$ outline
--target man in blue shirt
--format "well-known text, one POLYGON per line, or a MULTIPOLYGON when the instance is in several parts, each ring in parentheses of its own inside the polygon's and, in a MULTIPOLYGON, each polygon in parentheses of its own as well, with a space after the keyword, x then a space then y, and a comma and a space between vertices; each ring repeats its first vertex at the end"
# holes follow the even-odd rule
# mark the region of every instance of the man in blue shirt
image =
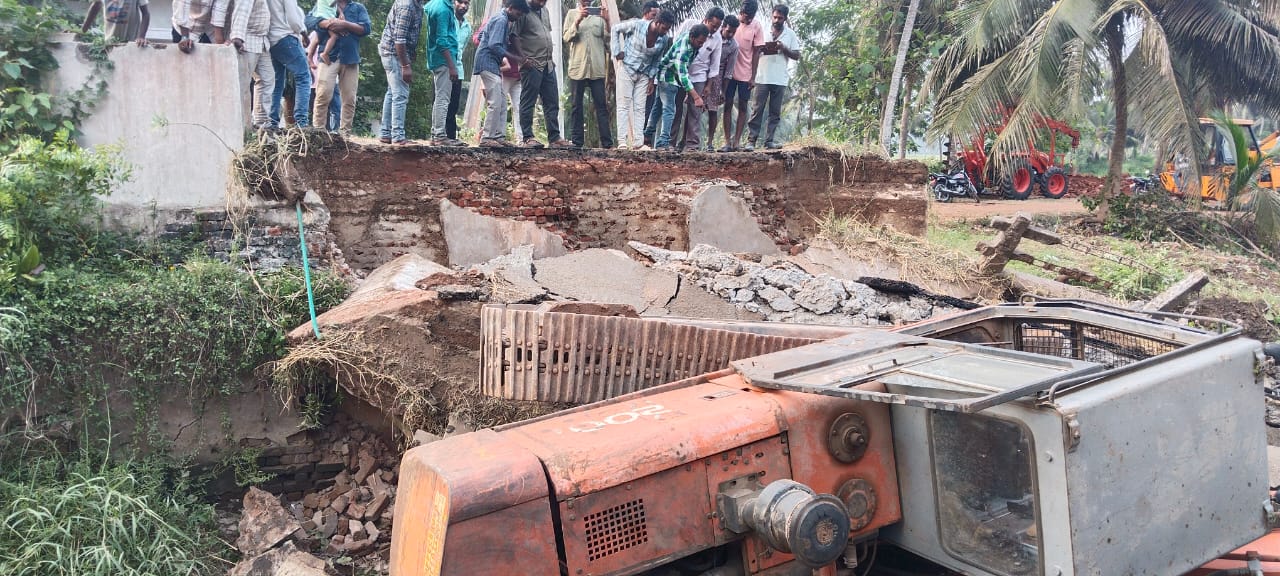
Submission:
POLYGON ((469 0, 454 0, 456 22, 456 33, 458 40, 458 46, 454 54, 456 68, 459 73, 459 78, 453 80, 446 120, 446 138, 457 141, 458 127, 457 117, 461 100, 462 78, 466 77, 462 59, 466 43, 470 41, 472 34, 472 27, 466 17, 470 4, 469 0))
POLYGON ((430 0, 424 7, 429 36, 427 50, 428 67, 433 73, 434 96, 431 126, 431 146, 467 146, 463 142, 447 138, 445 129, 453 82, 458 81, 460 76, 455 57, 458 49, 455 8, 453 0, 430 0))
POLYGON ((511 49, 511 37, 514 33, 513 23, 529 13, 530 8, 526 0, 507 0, 503 10, 488 20, 480 34, 480 40, 475 57, 474 68, 484 85, 487 102, 487 112, 480 143, 481 147, 503 147, 512 145, 505 138, 507 102, 501 79, 501 62, 505 57, 514 65, 524 66, 529 60, 511 49))
POLYGON ((338 36, 333 52, 329 54, 328 63, 321 61, 316 68, 316 88, 312 118, 324 118, 327 113, 336 82, 340 100, 349 104, 342 107, 338 130, 342 135, 349 135, 353 124, 359 75, 359 41, 371 32, 371 24, 366 8, 356 0, 335 0, 338 11, 336 18, 326 19, 308 16, 306 24, 309 29, 322 29, 338 36))

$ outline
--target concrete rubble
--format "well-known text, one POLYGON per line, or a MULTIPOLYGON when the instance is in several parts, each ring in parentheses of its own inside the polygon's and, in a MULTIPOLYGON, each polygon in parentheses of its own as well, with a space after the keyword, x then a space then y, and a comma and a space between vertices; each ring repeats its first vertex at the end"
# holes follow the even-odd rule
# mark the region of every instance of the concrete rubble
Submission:
POLYGON ((736 255, 705 245, 698 245, 688 252, 667 250, 632 241, 630 247, 653 262, 655 267, 680 274, 705 290, 747 311, 760 314, 767 321, 857 326, 866 325, 895 325, 914 322, 939 314, 955 312, 956 308, 926 294, 909 296, 880 292, 865 284, 821 274, 815 275, 786 260, 756 255, 736 255))
POLYGON ((235 543, 246 559, 231 570, 229 576, 308 576, 326 574, 324 561, 312 555, 351 558, 357 565, 385 572, 396 491, 399 453, 388 446, 379 435, 352 425, 345 440, 332 446, 342 468, 331 480, 316 481, 308 490, 278 497, 252 486, 244 497, 244 505, 238 525, 239 535, 235 543))

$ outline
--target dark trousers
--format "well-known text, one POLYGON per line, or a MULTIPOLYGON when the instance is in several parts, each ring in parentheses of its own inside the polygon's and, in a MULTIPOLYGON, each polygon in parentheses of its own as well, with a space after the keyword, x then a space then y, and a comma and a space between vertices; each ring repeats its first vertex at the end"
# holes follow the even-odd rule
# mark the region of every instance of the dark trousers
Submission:
POLYGON ((765 119, 765 113, 767 112, 767 126, 765 138, 765 146, 775 146, 775 134, 781 118, 781 112, 786 93, 787 86, 763 84, 758 84, 755 88, 752 111, 748 124, 749 134, 749 142, 755 144, 759 139, 761 126, 765 119))
MULTIPOLYGON (((683 138, 677 146, 681 149, 690 148, 697 150, 701 142, 700 135, 704 109, 695 106, 693 98, 686 96, 683 117, 683 138)), ((706 82, 694 82, 694 89, 700 95, 704 92, 706 82)))
POLYGON ((461 99, 462 82, 460 78, 452 81, 451 97, 447 112, 446 125, 446 137, 450 139, 457 139, 458 127, 457 116, 461 99))
POLYGON ((576 80, 570 79, 571 99, 570 138, 575 145, 583 147, 585 140, 584 128, 585 124, 583 106, 586 89, 590 89, 592 105, 595 110, 596 122, 602 147, 607 148, 614 148, 614 142, 611 134, 609 114, 605 93, 605 79, 592 79, 576 80))
MULTIPOLYGON (((663 105, 660 98, 654 98, 650 107, 644 133, 645 141, 651 145, 655 145, 655 138, 662 120, 663 110, 663 105)), ((681 88, 677 93, 675 105, 675 114, 672 126, 677 127, 682 126, 683 110, 687 92, 681 88)), ((673 133, 670 137, 670 146, 676 146, 682 138, 682 132, 674 127, 673 133)), ((659 91, 655 88, 655 94, 659 91)))
POLYGON ((545 71, 534 68, 522 68, 521 73, 521 100, 519 104, 519 116, 522 132, 529 138, 533 138, 533 116, 535 107, 539 99, 541 100, 549 143, 553 143, 562 139, 559 126, 559 91, 554 66, 548 62, 545 71))

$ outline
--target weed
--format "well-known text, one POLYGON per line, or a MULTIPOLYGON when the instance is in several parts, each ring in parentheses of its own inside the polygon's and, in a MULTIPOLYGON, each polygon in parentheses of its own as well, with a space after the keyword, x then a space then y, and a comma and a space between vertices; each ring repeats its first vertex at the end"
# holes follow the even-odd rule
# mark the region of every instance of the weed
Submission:
POLYGON ((194 575, 221 573, 227 566, 218 556, 229 553, 229 548, 215 537, 213 506, 199 502, 184 471, 157 461, 112 464, 83 454, 70 461, 46 455, 0 468, 6 471, 0 475, 0 573, 12 576, 95 576, 194 575))

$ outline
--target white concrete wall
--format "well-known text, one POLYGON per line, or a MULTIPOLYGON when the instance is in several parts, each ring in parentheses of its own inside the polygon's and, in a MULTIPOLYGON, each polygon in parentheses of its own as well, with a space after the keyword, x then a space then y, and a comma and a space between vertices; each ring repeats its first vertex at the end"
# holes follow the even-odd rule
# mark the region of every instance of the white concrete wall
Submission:
MULTIPOLYGON (((142 48, 130 44, 113 47, 109 55, 114 68, 108 72, 107 92, 82 125, 82 146, 119 145, 133 176, 105 200, 108 224, 151 232, 168 221, 174 212, 185 209, 224 206, 232 157, 244 146, 241 88, 236 53, 230 46, 197 45, 192 54, 183 54, 172 45, 142 48), (157 119, 168 122, 168 127, 161 127, 157 119)), ((61 67, 48 78, 50 89, 59 94, 81 88, 94 66, 66 36, 54 50, 61 67)))

